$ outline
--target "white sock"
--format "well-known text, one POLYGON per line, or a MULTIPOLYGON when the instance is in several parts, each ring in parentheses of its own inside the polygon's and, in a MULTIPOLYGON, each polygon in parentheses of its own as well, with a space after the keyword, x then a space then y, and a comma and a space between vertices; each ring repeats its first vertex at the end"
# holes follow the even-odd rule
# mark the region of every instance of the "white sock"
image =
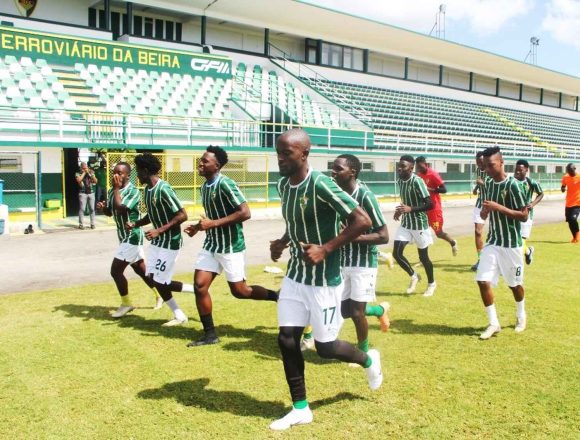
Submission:
POLYGON ((522 299, 522 301, 516 303, 517 308, 516 313, 517 318, 519 318, 520 319, 525 317, 526 316, 525 307, 525 299, 522 299))
POLYGON ((169 299, 171 300, 165 301, 165 303, 175 315, 176 310, 180 310, 178 305, 174 298, 169 299))
POLYGON ((417 271, 416 273, 415 271, 411 277, 415 279, 417 279, 419 275, 418 275, 417 271))
POLYGON ((428 283, 428 285, 429 287, 433 287, 437 285, 435 280, 433 283, 428 283))
POLYGON ((181 292, 185 292, 194 293, 194 286, 191 284, 187 284, 183 283, 181 292))
POLYGON ((174 312, 174 315, 175 319, 182 321, 186 321, 187 320, 187 316, 185 314, 181 309, 177 308, 174 312))
POLYGON ((500 326, 499 321, 497 315, 495 304, 492 304, 492 305, 485 307, 486 312, 489 320, 489 324, 495 326, 500 326))

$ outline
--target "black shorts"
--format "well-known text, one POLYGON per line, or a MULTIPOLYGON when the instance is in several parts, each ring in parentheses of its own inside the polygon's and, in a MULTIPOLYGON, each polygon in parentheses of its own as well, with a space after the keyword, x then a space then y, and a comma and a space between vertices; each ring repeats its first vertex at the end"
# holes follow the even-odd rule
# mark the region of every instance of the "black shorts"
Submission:
POLYGON ((565 213, 566 221, 573 221, 577 220, 580 214, 580 206, 574 206, 572 207, 566 207, 565 209, 565 213))

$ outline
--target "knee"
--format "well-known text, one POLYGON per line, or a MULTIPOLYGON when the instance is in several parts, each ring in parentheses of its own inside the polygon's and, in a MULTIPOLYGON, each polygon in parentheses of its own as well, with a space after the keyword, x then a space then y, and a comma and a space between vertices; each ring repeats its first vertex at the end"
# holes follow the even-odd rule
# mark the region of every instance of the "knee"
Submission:
POLYGON ((327 342, 323 342, 315 341, 315 345, 317 353, 321 358, 330 359, 334 358, 335 351, 334 344, 335 341, 327 342))
POLYGON ((293 351, 297 349, 300 350, 298 341, 296 341, 293 335, 281 331, 278 335, 278 343, 279 347, 282 352, 287 351, 293 351))
POLYGON ((208 286, 203 283, 194 282, 194 292, 196 296, 204 296, 208 294, 208 290, 209 290, 208 286))
POLYGON ((251 295, 251 290, 248 285, 242 284, 244 285, 234 285, 230 287, 231 292, 234 297, 238 299, 245 299, 250 297, 251 295))

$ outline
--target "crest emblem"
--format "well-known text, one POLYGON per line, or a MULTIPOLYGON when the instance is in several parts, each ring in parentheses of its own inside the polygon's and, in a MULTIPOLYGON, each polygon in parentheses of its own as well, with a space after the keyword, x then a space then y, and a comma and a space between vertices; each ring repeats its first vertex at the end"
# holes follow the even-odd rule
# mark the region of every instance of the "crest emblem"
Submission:
POLYGON ((21 15, 28 18, 32 15, 38 3, 38 0, 15 0, 15 3, 18 10, 21 15))
POLYGON ((302 210, 304 210, 306 207, 309 199, 308 198, 305 194, 302 198, 301 196, 299 203, 302 210))
POLYGON ((507 195, 507 190, 502 190, 501 192, 502 200, 505 200, 507 195))

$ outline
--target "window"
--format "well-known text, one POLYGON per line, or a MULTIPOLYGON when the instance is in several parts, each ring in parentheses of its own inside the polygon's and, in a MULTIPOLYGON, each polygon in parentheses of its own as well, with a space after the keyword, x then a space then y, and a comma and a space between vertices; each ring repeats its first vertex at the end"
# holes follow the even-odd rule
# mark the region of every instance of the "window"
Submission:
POLYGON ((106 29, 105 24, 106 19, 105 12, 104 10, 99 10, 98 13, 99 20, 98 27, 100 29, 106 29))
POLYGON ((505 172, 508 173, 513 173, 515 169, 515 166, 513 165, 505 165, 505 172))
POLYGON ((113 39, 117 39, 120 35, 121 28, 120 27, 120 14, 117 12, 111 12, 111 30, 113 34, 113 39))
POLYGON ((361 162, 361 171, 366 171, 373 172, 374 170, 374 163, 372 162, 361 162))
POLYGON ((142 17, 140 16, 134 16, 133 34, 137 36, 141 36, 142 34, 142 17))
POLYGON ((88 26, 94 28, 98 27, 97 26, 97 10, 94 8, 89 8, 88 11, 88 26))
POLYGON ((165 33, 165 39, 169 41, 175 40, 174 39, 174 24, 172 21, 168 21, 166 22, 165 33))
POLYGON ((545 165, 538 165, 537 168, 537 173, 545 173, 547 172, 546 167, 545 165))
MULTIPOLYGON (((321 50, 321 64, 336 67, 341 67, 349 69, 363 70, 363 63, 364 55, 363 50, 345 46, 323 42, 321 50)), ((307 40, 307 58, 308 62, 315 62, 316 52, 316 40, 307 40)))
POLYGON ((6 155, 0 155, 0 172, 5 173, 22 173, 22 156, 6 155))
POLYGON ((182 40, 182 23, 178 23, 180 22, 176 23, 176 33, 175 40, 179 42, 183 41, 182 40))
POLYGON ((163 39, 164 23, 164 21, 159 19, 155 19, 155 38, 159 39, 163 39))
POLYGON ((149 17, 145 17, 144 20, 144 36, 153 38, 153 19, 149 17))
POLYGON ((448 163, 447 166, 447 172, 461 172, 461 164, 455 163, 448 163))
POLYGON ((318 45, 316 40, 308 39, 306 39, 306 62, 310 63, 315 64, 316 62, 317 51, 318 45))
POLYGON ((121 35, 124 35, 128 33, 128 18, 127 14, 123 14, 122 17, 122 30, 121 35))
POLYGON ((563 173, 563 166, 555 166, 555 173, 563 173))

